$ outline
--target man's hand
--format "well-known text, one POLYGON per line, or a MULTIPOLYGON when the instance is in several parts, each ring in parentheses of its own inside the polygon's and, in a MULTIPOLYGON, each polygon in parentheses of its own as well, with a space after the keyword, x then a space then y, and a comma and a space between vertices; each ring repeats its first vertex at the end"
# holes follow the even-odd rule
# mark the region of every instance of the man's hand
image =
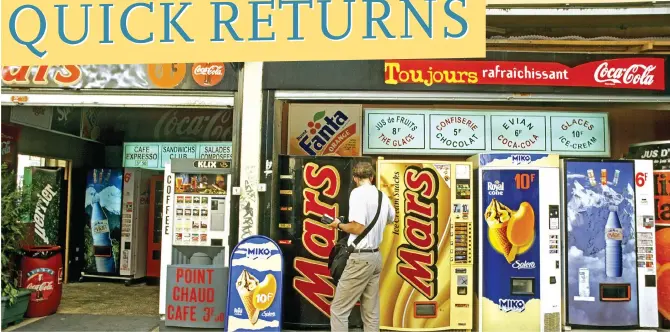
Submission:
POLYGON ((333 222, 329 224, 329 228, 330 227, 333 229, 337 229, 339 224, 342 222, 337 218, 335 218, 333 222))

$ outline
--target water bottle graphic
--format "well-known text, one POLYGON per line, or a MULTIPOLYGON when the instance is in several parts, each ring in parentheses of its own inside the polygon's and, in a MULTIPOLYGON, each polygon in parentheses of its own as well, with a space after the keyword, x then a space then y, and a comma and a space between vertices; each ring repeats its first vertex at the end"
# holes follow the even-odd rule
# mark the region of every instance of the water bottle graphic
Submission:
POLYGON ((606 277, 621 277, 623 272, 622 255, 623 230, 618 215, 616 206, 610 206, 610 210, 606 225, 605 226, 606 254, 606 277))
POLYGON ((94 253, 97 271, 103 273, 115 273, 115 264, 112 249, 112 245, 108 220, 107 217, 99 203, 99 199, 97 196, 92 199, 91 230, 93 239, 94 253))

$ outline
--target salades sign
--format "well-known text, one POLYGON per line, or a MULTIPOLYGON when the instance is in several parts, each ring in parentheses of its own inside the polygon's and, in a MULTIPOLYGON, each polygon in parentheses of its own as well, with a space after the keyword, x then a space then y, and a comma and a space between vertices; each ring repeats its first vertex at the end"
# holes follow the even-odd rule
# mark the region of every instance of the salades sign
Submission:
POLYGON ((609 157, 610 151, 608 117, 606 113, 577 112, 573 113, 553 112, 552 113, 460 110, 441 110, 365 109, 365 119, 363 153, 385 155, 394 154, 417 155, 469 155, 488 152, 519 152, 554 153, 566 156, 578 156, 609 157))
POLYGON ((665 90, 665 58, 623 58, 591 62, 572 67, 552 62, 487 61, 435 60, 385 60, 385 83, 389 85, 406 84, 421 84, 428 86, 439 84, 498 85, 553 86, 587 87, 650 90, 665 90))

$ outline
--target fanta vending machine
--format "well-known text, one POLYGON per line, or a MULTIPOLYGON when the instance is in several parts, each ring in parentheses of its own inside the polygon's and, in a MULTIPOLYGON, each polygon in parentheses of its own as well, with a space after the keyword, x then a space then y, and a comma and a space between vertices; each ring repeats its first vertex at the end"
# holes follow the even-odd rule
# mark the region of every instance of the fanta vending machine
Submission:
POLYGON ((472 165, 468 162, 388 160, 379 157, 377 164, 377 186, 390 200, 397 212, 393 224, 386 227, 380 249, 383 265, 380 281, 380 326, 382 330, 410 331, 473 330, 474 267, 473 262, 472 165))
POLYGON ((477 223, 479 256, 478 263, 479 282, 478 287, 478 326, 481 331, 561 331, 561 270, 559 206, 560 202, 560 168, 558 155, 542 154, 479 154, 470 158, 478 172, 477 223))
POLYGON ((562 161, 563 205, 565 212, 565 272, 566 284, 564 297, 566 306, 566 326, 623 327, 647 327, 654 328, 659 326, 655 252, 654 219, 653 160, 575 160, 567 159, 562 161))

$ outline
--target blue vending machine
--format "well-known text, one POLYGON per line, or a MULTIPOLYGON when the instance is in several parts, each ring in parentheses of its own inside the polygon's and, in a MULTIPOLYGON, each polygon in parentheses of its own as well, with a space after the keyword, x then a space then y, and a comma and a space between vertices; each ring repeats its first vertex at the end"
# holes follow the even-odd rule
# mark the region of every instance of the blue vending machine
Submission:
POLYGON ((562 161, 562 186, 565 227, 564 253, 566 262, 564 298, 566 306, 566 326, 619 327, 658 327, 656 283, 656 269, 654 265, 654 217, 653 166, 652 161, 634 160, 567 160, 562 161))

